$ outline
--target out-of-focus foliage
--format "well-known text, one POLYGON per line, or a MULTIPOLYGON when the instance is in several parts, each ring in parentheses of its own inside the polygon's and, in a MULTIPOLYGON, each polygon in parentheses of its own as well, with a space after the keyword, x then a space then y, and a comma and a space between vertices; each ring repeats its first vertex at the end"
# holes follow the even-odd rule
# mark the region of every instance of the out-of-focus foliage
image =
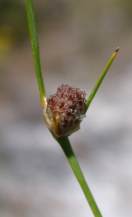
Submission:
POLYGON ((25 35, 25 22, 24 11, 22 5, 19 1, 13 0, 15 1, 5 0, 1 0, 0 3, 0 56, 2 56, 8 52, 11 48, 13 46, 17 44, 19 44, 24 41, 23 40, 25 35))
MULTIPOLYGON (((37 12, 40 30, 49 31, 56 29, 61 26, 62 27, 66 26, 66 24, 71 25, 73 30, 77 31, 77 28, 85 48, 87 44, 89 50, 91 45, 93 49, 94 46, 101 46, 105 43, 104 38, 102 42, 102 34, 106 34, 106 42, 108 43, 109 39, 113 36, 119 35, 124 32, 130 31, 131 20, 132 16, 132 0, 115 0, 109 1, 101 0, 91 1, 87 1, 63 0, 53 0, 46 1, 38 0, 34 1, 37 12)), ((11 46, 12 42, 16 44, 20 44, 25 39, 26 31, 26 23, 24 6, 23 1, 12 0, 1 0, 0 3, 0 50, 11 46)))
MULTIPOLYGON (((6 53, 13 45, 20 45, 24 40, 26 38, 25 35, 27 36, 26 20, 25 15, 25 10, 23 2, 21 1, 13 0, 15 1, 7 0, 1 0, 0 3, 0 54, 6 53)), ((38 19, 41 30, 41 25, 44 23, 46 31, 52 27, 53 29, 56 23, 58 26, 59 24, 64 23, 64 22, 69 16, 70 8, 68 2, 64 1, 57 0, 53 1, 47 1, 43 2, 39 1, 34 2, 37 9, 38 19)))
POLYGON ((2 37, 2 34, 5 34, 5 36, 12 36, 10 37, 14 40, 18 38, 19 36, 19 42, 21 42, 21 40, 23 37, 25 33, 24 28, 25 30, 25 17, 24 10, 23 6, 20 1, 15 1, 17 0, 12 1, 8 0, 1 0, 0 5, 0 32, 2 37))

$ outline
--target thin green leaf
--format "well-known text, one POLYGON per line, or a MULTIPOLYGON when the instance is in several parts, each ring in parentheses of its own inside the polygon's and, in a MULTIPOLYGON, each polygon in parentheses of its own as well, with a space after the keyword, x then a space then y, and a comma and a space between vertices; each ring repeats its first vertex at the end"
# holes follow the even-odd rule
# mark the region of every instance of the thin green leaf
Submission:
POLYGON ((119 49, 118 47, 112 54, 107 63, 105 67, 101 73, 97 81, 96 82, 95 86, 94 87, 91 92, 91 93, 88 97, 86 103, 86 109, 87 111, 96 94, 104 79, 107 73, 116 57, 118 53, 119 49))

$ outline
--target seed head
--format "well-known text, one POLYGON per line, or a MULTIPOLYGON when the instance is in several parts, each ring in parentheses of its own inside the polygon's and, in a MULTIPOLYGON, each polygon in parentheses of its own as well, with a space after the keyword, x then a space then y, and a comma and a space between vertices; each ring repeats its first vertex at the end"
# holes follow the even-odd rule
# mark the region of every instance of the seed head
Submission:
POLYGON ((59 137, 68 136, 80 128, 80 124, 83 117, 85 116, 86 107, 85 103, 86 101, 85 96, 86 98, 86 93, 78 88, 74 88, 68 85, 61 85, 57 90, 55 94, 50 96, 47 100, 47 107, 44 113, 44 116, 49 128, 56 137, 59 137))

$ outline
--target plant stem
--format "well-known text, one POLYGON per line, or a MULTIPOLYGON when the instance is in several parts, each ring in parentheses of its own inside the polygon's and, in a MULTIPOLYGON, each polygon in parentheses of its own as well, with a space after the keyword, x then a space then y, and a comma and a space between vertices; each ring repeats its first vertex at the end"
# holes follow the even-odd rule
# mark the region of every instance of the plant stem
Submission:
POLYGON ((95 86, 94 87, 91 92, 91 93, 88 97, 86 103, 86 111, 87 111, 96 94, 104 79, 107 73, 116 57, 118 53, 119 49, 118 47, 112 54, 103 70, 100 75, 97 81, 96 82, 95 86))
POLYGON ((30 36, 30 39, 32 48, 32 52, 34 61, 36 77, 38 85, 40 98, 41 105, 43 105, 45 100, 46 94, 45 86, 43 80, 41 65, 40 56, 39 42, 37 30, 36 21, 35 13, 34 9, 33 2, 32 0, 25 0, 26 11, 27 15, 28 24, 30 36))
POLYGON ((66 137, 62 138, 60 138, 56 139, 60 145, 63 150, 66 157, 70 165, 72 170, 80 185, 83 192, 90 207, 95 217, 102 217, 102 215, 97 205, 90 189, 86 181, 82 171, 75 155, 70 143, 69 139, 66 137))
MULTIPOLYGON (((27 15, 29 30, 33 56, 34 60, 35 70, 37 82, 39 90, 40 99, 42 106, 44 105, 46 98, 46 93, 45 86, 43 80, 41 67, 40 54, 39 43, 36 25, 36 21, 34 9, 32 0, 25 0, 26 11, 27 15)), ((68 161, 71 167, 73 172, 79 183, 85 196, 90 207, 94 215, 94 217, 102 217, 102 216, 93 196, 89 187, 87 183, 80 167, 73 150, 70 143, 69 139, 66 137, 62 138, 55 138, 58 142, 63 150, 68 161)), ((116 49, 109 60, 101 74, 92 91, 89 97, 88 97, 86 105, 88 109, 101 84, 104 78, 113 62, 117 55, 119 49, 116 49)))

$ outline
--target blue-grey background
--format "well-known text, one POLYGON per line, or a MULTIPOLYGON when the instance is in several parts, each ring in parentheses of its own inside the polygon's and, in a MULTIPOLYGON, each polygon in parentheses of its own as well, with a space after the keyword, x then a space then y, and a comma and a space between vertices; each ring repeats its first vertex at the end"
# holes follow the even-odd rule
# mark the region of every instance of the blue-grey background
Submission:
MULTIPOLYGON (((132 217, 132 211, 132 117, 131 113, 132 109, 132 27, 131 23, 132 17, 132 0, 95 0, 91 1, 85 0, 80 1, 70 0, 36 0, 35 5, 37 10, 43 71, 48 95, 54 93, 59 84, 66 83, 81 88, 89 92, 111 53, 119 45, 121 49, 117 59, 114 63, 109 73, 90 108, 88 113, 81 126, 81 130, 70 137, 72 143, 86 177, 104 217, 132 217)), ((1 0, 0 3, 0 217, 37 217, 93 217, 89 208, 78 184, 73 176, 71 171, 59 146, 53 139, 44 125, 39 104, 38 93, 34 72, 31 50, 28 37, 24 9, 24 1, 6 0, 1 0)))

